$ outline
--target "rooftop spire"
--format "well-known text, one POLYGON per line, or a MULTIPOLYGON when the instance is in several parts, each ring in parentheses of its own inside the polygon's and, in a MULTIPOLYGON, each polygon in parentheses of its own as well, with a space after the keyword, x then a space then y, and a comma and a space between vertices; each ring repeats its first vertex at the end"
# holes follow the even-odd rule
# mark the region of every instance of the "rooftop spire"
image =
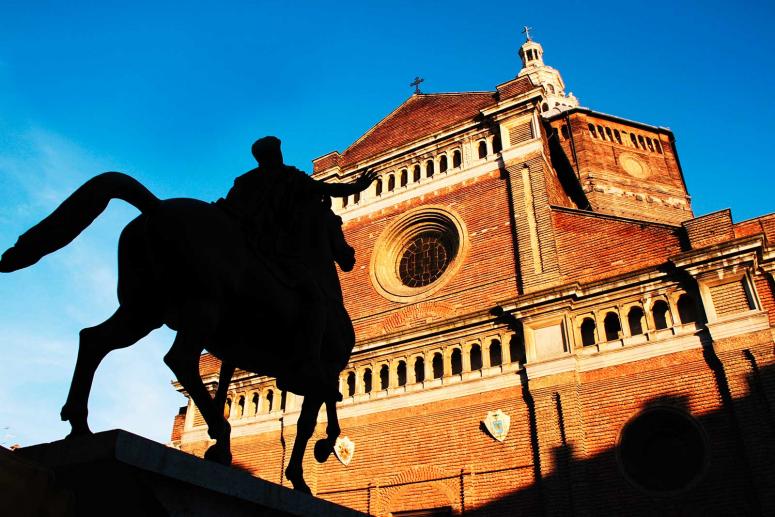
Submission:
POLYGON ((519 55, 522 62, 522 68, 517 77, 528 75, 533 84, 542 86, 544 90, 544 100, 541 105, 543 116, 550 116, 565 110, 578 106, 578 100, 570 93, 566 95, 564 89, 565 85, 559 72, 555 69, 546 65, 543 60, 543 48, 539 42, 533 40, 530 33, 532 27, 524 26, 522 32, 526 39, 519 49, 519 55))

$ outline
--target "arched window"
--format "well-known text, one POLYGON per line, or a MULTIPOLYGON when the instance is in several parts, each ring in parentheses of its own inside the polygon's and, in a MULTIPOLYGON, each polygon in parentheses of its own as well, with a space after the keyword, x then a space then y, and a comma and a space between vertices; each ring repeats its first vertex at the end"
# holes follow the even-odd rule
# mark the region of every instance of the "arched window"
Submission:
POLYGON ((285 411, 286 407, 287 399, 287 392, 282 390, 281 394, 280 409, 281 411, 285 411))
POLYGON ((594 138, 597 138, 597 132, 595 126, 589 122, 588 127, 590 135, 594 138))
POLYGON ((231 408, 232 402, 231 398, 227 398, 225 403, 223 412, 224 418, 228 419, 230 416, 231 412, 231 408))
POLYGON ((448 163, 447 156, 442 154, 439 160, 439 172, 442 173, 446 172, 448 168, 448 163))
POLYGON ((244 414, 245 406, 245 397, 241 395, 238 401, 237 409, 237 413, 236 418, 241 418, 245 413, 244 414))
POLYGON ((434 175, 435 171, 434 163, 433 160, 428 160, 425 167, 426 169, 426 177, 430 178, 434 175))
POLYGON ((388 365, 383 365, 380 370, 380 390, 384 390, 388 389, 389 385, 389 369, 388 365))
POLYGON ((631 141, 633 147, 637 148, 638 146, 637 138, 635 134, 634 133, 630 133, 630 137, 631 141))
POLYGON ((607 138, 608 140, 613 142, 614 140, 612 132, 610 128, 609 127, 605 127, 607 138))
POLYGON ((654 152, 655 150, 653 144, 653 142, 651 138, 646 138, 646 140, 648 147, 651 152, 654 152))
POLYGON ((406 187, 408 183, 408 172, 405 168, 401 171, 400 182, 400 186, 402 187, 406 187))
POLYGON ((451 374, 456 375, 462 373, 462 356, 461 352, 459 348, 455 348, 452 352, 451 357, 451 374))
POLYGON ((462 164, 462 155, 460 150, 455 150, 453 153, 453 167, 456 168, 460 167, 462 164))
POLYGON ((406 362, 402 360, 403 361, 399 361, 396 371, 397 377, 398 386, 402 386, 406 385, 407 381, 407 373, 406 362))
POLYGON ((632 336, 643 334, 643 325, 644 313, 641 307, 637 306, 633 306, 629 311, 627 317, 630 333, 632 336))
POLYGON ((481 348, 479 344, 474 344, 470 350, 470 359, 471 371, 476 371, 481 369, 483 365, 482 360, 481 348))
POLYGON ((347 396, 350 397, 354 396, 355 392, 355 376, 354 372, 350 372, 347 377, 347 396))
POLYGON ((682 294, 677 301, 677 307, 680 320, 682 324, 692 323, 698 321, 697 308, 694 300, 689 294, 682 294))
POLYGON ((661 145, 659 141, 659 140, 654 139, 654 143, 656 150, 659 154, 663 154, 662 146, 661 145))
POLYGON ((491 366, 496 366, 501 365, 502 361, 502 352, 501 345, 499 340, 491 340, 489 351, 490 363, 491 366))
POLYGON ((618 339, 620 334, 621 328, 620 321, 618 315, 614 312, 608 312, 604 319, 604 328, 606 337, 606 341, 612 341, 618 339))
POLYGON ((420 166, 419 164, 414 166, 413 171, 413 182, 419 182, 421 177, 421 171, 420 166))
POLYGON ((606 139, 604 130, 602 126, 601 125, 597 125, 597 129, 601 139, 605 140, 606 139))
POLYGON ((641 135, 638 135, 638 139, 639 145, 641 149, 646 150, 646 145, 644 139, 645 138, 641 135))
POLYGON ((254 393, 252 398, 251 405, 251 413, 250 411, 251 416, 254 416, 258 414, 259 408, 259 395, 256 393, 254 393))
POLYGON ((669 324, 668 320, 669 316, 669 308, 667 303, 663 300, 659 300, 654 303, 652 309, 652 313, 654 321, 655 327, 657 330, 664 329, 668 328, 669 324))
POLYGON ((383 186, 382 179, 380 178, 376 180, 375 189, 375 196, 381 196, 383 190, 383 186))
POLYGON ((595 344, 596 340, 595 335, 596 325, 594 319, 588 317, 583 320, 580 328, 582 343, 583 346, 590 346, 595 344))
POLYGON ((438 352, 434 354, 432 362, 433 376, 434 379, 440 379, 443 375, 443 361, 441 353, 438 352))
POLYGON ((372 372, 370 368, 364 369, 363 378, 364 393, 370 393, 372 390, 372 372))
POLYGON ((419 383, 425 381, 425 368, 424 361, 423 357, 417 357, 415 361, 414 366, 415 381, 419 383))
POLYGON ((391 174, 388 179, 388 191, 391 192, 395 189, 395 176, 394 176, 391 174))
POLYGON ((614 129, 614 136, 618 144, 622 144, 622 141, 620 133, 618 129, 614 129))
POLYGON ((553 85, 551 84, 547 84, 547 89, 550 94, 554 94, 555 93, 555 89, 553 85))
POLYGON ((481 160, 487 156, 487 146, 486 141, 482 140, 478 143, 478 156, 481 160))
POLYGON ((265 398, 265 403, 266 413, 271 413, 273 410, 273 402, 274 394, 273 390, 269 389, 265 398))

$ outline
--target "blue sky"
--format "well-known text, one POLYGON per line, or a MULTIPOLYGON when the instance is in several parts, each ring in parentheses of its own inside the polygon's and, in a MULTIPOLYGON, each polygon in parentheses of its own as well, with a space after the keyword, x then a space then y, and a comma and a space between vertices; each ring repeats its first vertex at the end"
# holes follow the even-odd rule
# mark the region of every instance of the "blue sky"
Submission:
MULTIPOLYGON (((216 7, 212 2, 51 2, 3 0, 0 7, 0 246, 3 250, 88 178, 106 169, 132 173, 160 197, 192 197, 213 200, 226 193, 234 177, 252 167, 249 146, 256 137, 272 133, 282 138, 287 162, 309 171, 313 158, 345 147, 411 95, 410 80, 420 74, 425 92, 488 90, 518 74, 522 25, 532 25, 534 38, 544 46, 546 63, 561 70, 567 86, 587 108, 673 129, 696 215, 731 206, 736 221, 772 212, 773 168, 764 153, 775 139, 775 108, 772 103, 775 8, 771 2, 552 2, 473 3, 469 2, 230 2, 216 7)), ((115 311, 115 247, 120 229, 137 214, 131 207, 114 202, 102 217, 70 246, 29 269, 0 277, 0 444, 29 444, 63 437, 69 430, 58 418, 75 362, 78 329, 99 323, 115 311)), ((159 330, 132 348, 112 353, 98 372, 90 406, 93 430, 119 427, 166 442, 174 415, 184 399, 169 386, 172 376, 160 360, 173 339, 169 330, 159 330)))

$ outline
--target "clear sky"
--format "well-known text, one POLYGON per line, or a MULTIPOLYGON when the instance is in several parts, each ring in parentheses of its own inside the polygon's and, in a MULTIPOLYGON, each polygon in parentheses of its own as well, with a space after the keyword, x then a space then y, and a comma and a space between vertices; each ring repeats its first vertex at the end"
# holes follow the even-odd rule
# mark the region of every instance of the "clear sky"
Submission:
MULTIPOLYGON (((178 2, 53 2, 1 0, 0 11, 0 248, 6 248, 88 178, 104 170, 119 170, 134 175, 160 197, 192 197, 213 200, 225 194, 234 177, 253 166, 249 146, 257 137, 272 133, 283 139, 286 162, 310 171, 312 158, 347 146, 412 94, 408 82, 420 74, 425 92, 488 90, 518 74, 522 25, 533 26, 533 37, 543 45, 545 62, 561 71, 567 86, 587 108, 673 129, 696 215, 731 206, 736 221, 775 211, 773 166, 765 154, 775 140, 773 2, 472 2, 468 1, 354 2, 178 2)), ((75 361, 78 329, 99 323, 115 311, 116 245, 120 229, 137 214, 134 209, 116 201, 77 241, 31 268, 0 279, 0 444, 29 444, 61 438, 70 430, 58 417, 75 361)), ((159 330, 132 348, 112 353, 98 372, 89 410, 94 431, 119 427, 166 442, 177 407, 185 401, 169 385, 172 375, 161 361, 173 338, 169 330, 159 330)))

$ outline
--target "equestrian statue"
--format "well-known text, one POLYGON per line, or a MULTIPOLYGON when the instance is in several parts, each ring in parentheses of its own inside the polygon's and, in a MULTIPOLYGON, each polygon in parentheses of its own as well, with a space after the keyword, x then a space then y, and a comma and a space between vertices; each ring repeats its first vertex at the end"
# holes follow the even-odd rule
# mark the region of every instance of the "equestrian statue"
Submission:
POLYGON ((71 436, 91 434, 87 421, 89 395, 97 366, 110 351, 128 347, 164 324, 176 331, 176 337, 164 360, 204 417, 210 437, 216 441, 205 453, 205 458, 227 465, 231 463, 230 426, 223 412, 227 389, 235 368, 276 378, 278 388, 303 396, 296 437, 285 474, 296 490, 311 492, 303 477, 302 461, 323 403, 327 414, 326 437, 315 445, 315 458, 322 463, 330 454, 340 431, 336 409, 339 375, 348 362, 355 340, 352 323, 345 309, 336 266, 348 273, 355 265, 355 254, 344 238, 341 219, 332 212, 330 197, 345 197, 365 190, 376 177, 370 170, 351 183, 325 183, 283 163, 280 139, 265 136, 254 143, 251 151, 259 166, 238 177, 226 197, 213 203, 186 198, 160 200, 134 178, 120 172, 106 172, 87 181, 46 218, 26 232, 0 257, 0 272, 12 272, 35 264, 40 258, 67 245, 100 215, 111 199, 122 199, 142 212, 122 230, 118 247, 118 310, 102 324, 81 330, 75 372, 60 417, 71 424, 71 436), (218 388, 212 397, 201 379, 198 362, 204 349, 221 360, 218 388))

